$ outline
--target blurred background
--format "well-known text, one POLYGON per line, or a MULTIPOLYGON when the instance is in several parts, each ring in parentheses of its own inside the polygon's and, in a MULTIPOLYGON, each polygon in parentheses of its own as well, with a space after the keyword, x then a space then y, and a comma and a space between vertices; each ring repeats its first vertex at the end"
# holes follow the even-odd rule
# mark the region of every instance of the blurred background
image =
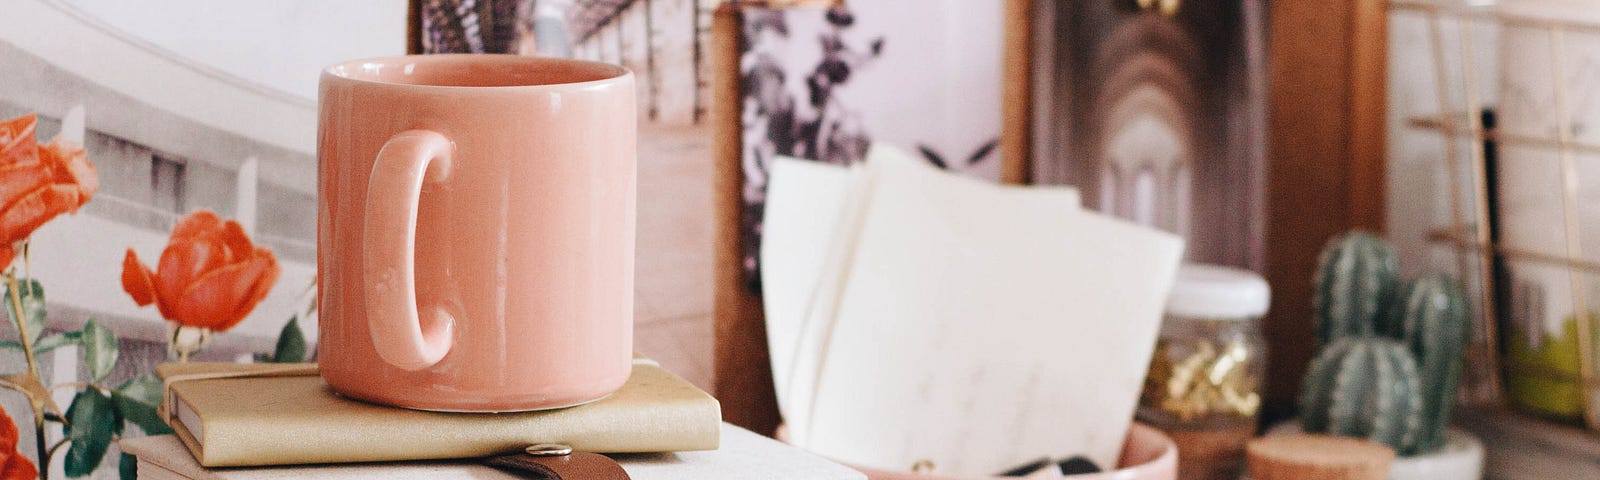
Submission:
MULTIPOLYGON (((831 1, 617 0, 277 0, 126 2, 111 0, 11 0, 0 6, 0 119, 38 111, 41 140, 65 131, 81 134, 103 185, 81 213, 53 221, 35 234, 30 269, 49 289, 50 332, 76 331, 90 316, 117 331, 125 358, 110 381, 117 383, 165 359, 166 326, 154 309, 136 307, 118 283, 124 249, 156 259, 176 218, 202 207, 236 220, 277 255, 284 273, 269 297, 237 328, 220 336, 201 358, 226 360, 271 351, 280 328, 314 298, 316 81, 321 67, 345 59, 415 53, 478 52, 567 56, 622 64, 640 76, 639 212, 636 307, 637 349, 722 399, 728 420, 767 433, 777 424, 760 322, 758 247, 767 168, 777 154, 853 165, 873 140, 903 145, 937 167, 997 182, 1078 185, 1088 206, 1188 237, 1190 260, 1241 267, 1264 274, 1276 293, 1262 329, 1270 348, 1265 394, 1267 418, 1287 417, 1312 348, 1310 285, 1318 251, 1329 237, 1353 228, 1385 233, 1408 272, 1446 271, 1465 279, 1475 298, 1476 342, 1470 353, 1466 397, 1493 404, 1502 391, 1499 358, 1512 353, 1496 332, 1537 357, 1581 312, 1600 295, 1581 241, 1600 226, 1596 209, 1563 210, 1560 168, 1517 169, 1512 162, 1590 156, 1600 110, 1600 39, 1584 14, 1566 15, 1564 35, 1553 41, 1549 21, 1580 0, 1266 2, 1262 0, 873 0, 831 1), (1559 139, 1496 149, 1495 125, 1506 135, 1559 139), (1506 255, 1500 243, 1533 255, 1506 255)), ((1592 385, 1580 386, 1594 356, 1575 347, 1563 359, 1568 424, 1597 408, 1592 385)), ((76 350, 63 347, 42 360, 46 377, 61 382, 81 377, 76 350)), ((0 364, 16 365, 21 354, 5 349, 0 364)), ((314 344, 315 316, 302 321, 314 344)))

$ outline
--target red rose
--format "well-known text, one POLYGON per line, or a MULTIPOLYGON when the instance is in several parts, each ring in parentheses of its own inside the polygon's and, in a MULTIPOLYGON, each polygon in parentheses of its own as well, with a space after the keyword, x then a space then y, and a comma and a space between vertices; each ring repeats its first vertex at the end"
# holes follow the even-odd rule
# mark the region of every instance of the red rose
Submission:
POLYGON ((18 451, 19 431, 12 419, 2 411, 0 411, 0 480, 32 480, 38 476, 38 472, 32 461, 25 457, 18 451))
POLYGON ((39 227, 62 213, 74 213, 92 197, 98 186, 95 169, 87 160, 86 151, 79 145, 59 138, 40 148, 34 138, 36 115, 29 114, 0 124, 0 270, 9 265, 15 255, 13 244, 27 238, 39 227))
POLYGON ((239 224, 231 219, 225 222, 210 210, 198 210, 183 217, 174 228, 155 272, 144 266, 131 248, 126 252, 122 277, 123 287, 141 307, 155 303, 164 318, 185 326, 207 328, 219 332, 227 330, 241 321, 267 294, 281 271, 270 249, 253 245, 239 224))

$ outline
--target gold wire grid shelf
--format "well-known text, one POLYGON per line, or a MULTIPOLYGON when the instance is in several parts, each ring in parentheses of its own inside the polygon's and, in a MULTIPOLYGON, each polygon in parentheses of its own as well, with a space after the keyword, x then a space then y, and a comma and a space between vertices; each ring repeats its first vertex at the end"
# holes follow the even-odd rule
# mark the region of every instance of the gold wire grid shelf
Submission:
POLYGON ((1584 419, 1591 429, 1600 429, 1600 408, 1593 404, 1600 395, 1600 380, 1597 376, 1591 319, 1587 313, 1586 276, 1600 273, 1600 262, 1583 254, 1576 166, 1577 154, 1600 154, 1600 145, 1575 140, 1570 102, 1568 33, 1600 34, 1600 23, 1537 16, 1495 7, 1412 0, 1390 0, 1390 13, 1420 16, 1425 22, 1439 115, 1408 118, 1408 126, 1439 131, 1442 140, 1451 200, 1452 225, 1428 233, 1428 241, 1454 247, 1460 274, 1481 286, 1475 301, 1480 320, 1478 343, 1469 348, 1470 368, 1481 368, 1488 391, 1503 393, 1503 375, 1493 267, 1497 258, 1564 267, 1567 271, 1575 314, 1579 371, 1577 377, 1518 364, 1508 366, 1522 374, 1558 378, 1581 385, 1584 419), (1481 75, 1475 61, 1475 28, 1486 24, 1503 29, 1532 29, 1549 35, 1550 71, 1555 133, 1548 137, 1517 134, 1485 128, 1479 114, 1487 106, 1480 96, 1481 75), (1560 192, 1565 252, 1551 253, 1497 243, 1491 240, 1490 186, 1484 141, 1493 141, 1500 145, 1535 148, 1555 152, 1559 160, 1551 167, 1560 169, 1560 192), (1446 25, 1456 26, 1459 66, 1450 70, 1444 35, 1446 25), (1458 102, 1451 97, 1451 85, 1459 85, 1462 99, 1458 102))
MULTIPOLYGON (((1486 245, 1494 255, 1510 259, 1566 267, 1594 274, 1600 274, 1600 261, 1580 258, 1574 258, 1500 244, 1486 245)), ((1448 229, 1436 229, 1429 232, 1426 239, 1430 242, 1450 245, 1458 249, 1469 251, 1474 254, 1481 254, 1486 248, 1485 244, 1477 242, 1470 232, 1453 232, 1448 229)))
MULTIPOLYGON (((1488 140, 1507 145, 1523 146, 1554 150, 1563 147, 1561 140, 1535 136, 1510 133, 1478 127, 1474 129, 1460 127, 1467 122, 1461 113, 1451 115, 1461 119, 1454 122, 1443 120, 1437 117, 1413 117, 1406 120, 1409 127, 1438 130, 1446 135, 1477 140, 1488 140)), ((1570 148, 1573 153, 1586 154, 1600 154, 1600 143, 1591 143, 1574 141, 1564 147, 1570 148)))

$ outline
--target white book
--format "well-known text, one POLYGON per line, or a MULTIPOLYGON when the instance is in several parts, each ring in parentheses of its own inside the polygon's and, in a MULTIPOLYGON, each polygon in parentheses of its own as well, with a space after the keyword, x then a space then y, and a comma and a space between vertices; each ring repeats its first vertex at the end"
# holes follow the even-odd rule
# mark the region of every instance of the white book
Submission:
MULTIPOLYGON (((732 480, 759 479, 782 480, 866 480, 863 474, 823 459, 815 455, 730 425, 723 424, 721 449, 716 451, 612 455, 633 480, 732 480)), ((509 480, 521 478, 514 474, 466 461, 403 462, 275 467, 204 468, 198 464, 184 445, 172 435, 124 439, 118 444, 122 451, 136 456, 138 460, 137 478, 141 480, 288 480, 292 479, 363 480, 422 478, 437 480, 509 480)))

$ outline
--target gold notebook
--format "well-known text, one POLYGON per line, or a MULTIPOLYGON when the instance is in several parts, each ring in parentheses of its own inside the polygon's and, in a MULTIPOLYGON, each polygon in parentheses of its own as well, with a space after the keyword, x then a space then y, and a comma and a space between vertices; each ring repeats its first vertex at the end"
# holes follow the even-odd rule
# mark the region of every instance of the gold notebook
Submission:
POLYGON ((613 395, 590 404, 558 410, 502 414, 428 412, 381 406, 348 399, 334 393, 316 373, 315 364, 239 364, 217 363, 162 364, 156 372, 168 385, 162 413, 201 465, 208 467, 284 465, 471 458, 512 452, 537 443, 563 443, 585 452, 614 453, 714 450, 719 446, 720 406, 713 397, 648 360, 636 359, 630 379, 613 395))

